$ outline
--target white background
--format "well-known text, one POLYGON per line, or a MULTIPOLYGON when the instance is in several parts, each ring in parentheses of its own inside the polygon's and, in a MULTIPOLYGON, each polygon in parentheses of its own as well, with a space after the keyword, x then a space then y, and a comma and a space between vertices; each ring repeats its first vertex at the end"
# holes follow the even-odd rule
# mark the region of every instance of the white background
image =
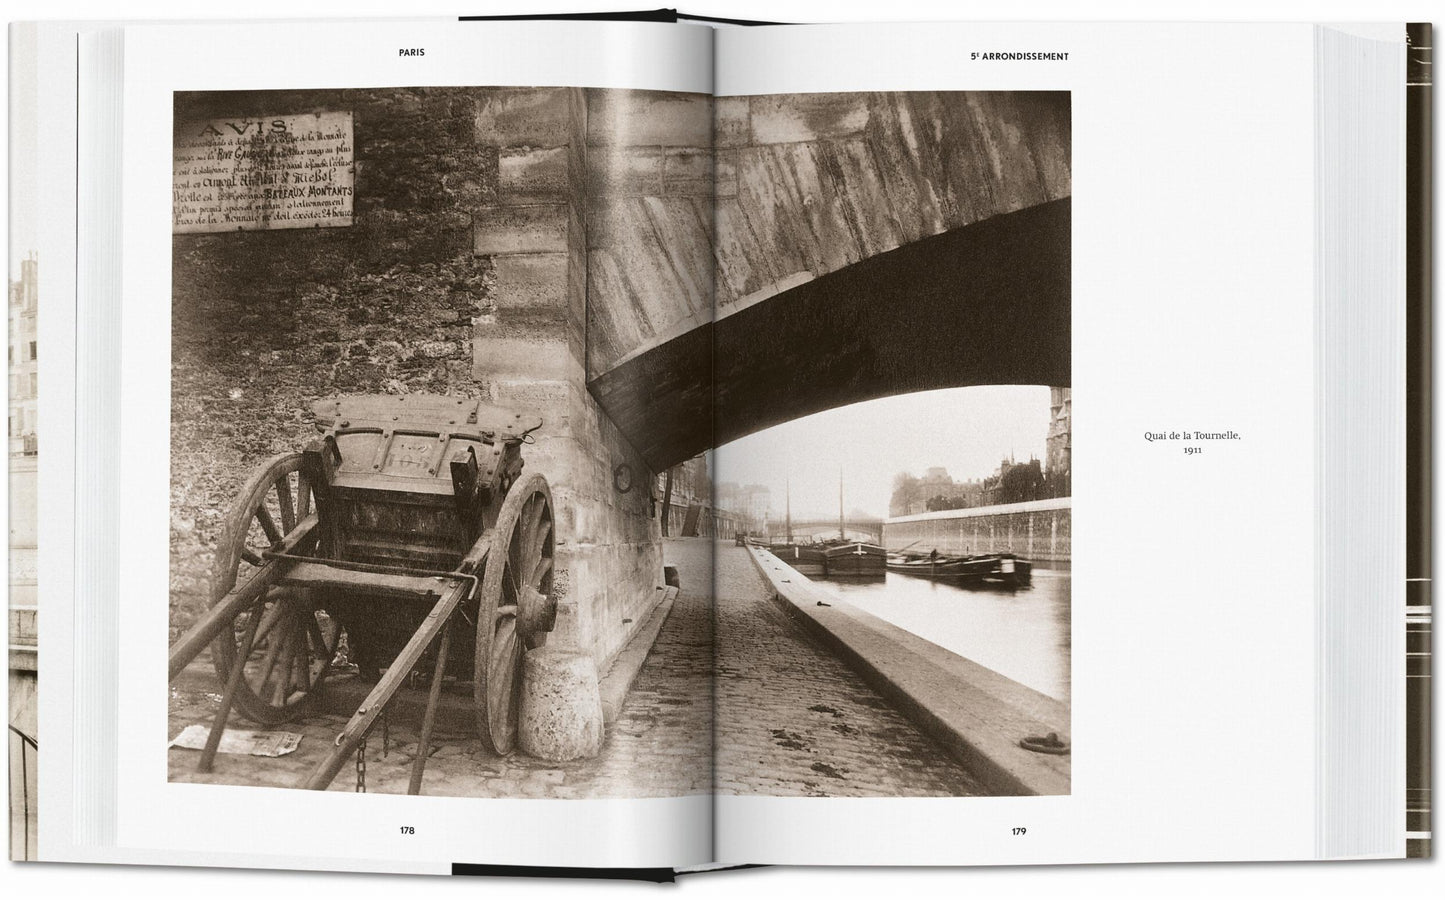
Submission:
MULTIPOLYGON (((693 877, 681 886, 695 896, 740 890, 771 895, 822 892, 851 896, 868 896, 881 891, 966 892, 978 897, 1043 892, 1081 897, 1267 895, 1306 893, 1324 898, 1369 895, 1438 896, 1445 881, 1435 863, 1353 863, 1092 867, 1059 867, 1042 869, 898 870, 767 870, 693 877)), ((638 886, 527 881, 472 883, 465 881, 400 882, 391 877, 93 867, 11 866, 2 873, 6 888, 141 896, 160 891, 225 896, 262 892, 343 891, 361 896, 389 896, 399 891, 472 891, 501 889, 535 895, 585 890, 592 893, 643 890, 638 886)), ((893 19, 897 20, 1038 19, 1083 19, 1130 20, 1159 18, 1162 11, 1144 3, 1096 3, 1086 12, 1077 4, 1034 4, 1023 6, 894 2, 886 4, 700 3, 684 6, 692 13, 802 21, 893 19)), ((1428 20, 1437 15, 1429 3, 1217 4, 1177 12, 1171 18, 1229 20, 1428 20)), ((253 0, 243 10, 246 16, 350 15, 361 16, 444 14, 524 11, 520 5, 410 2, 302 4, 253 0)), ((100 3, 20 2, 9 9, 12 18, 97 18, 122 14, 121 10, 100 3)), ((179 3, 135 3, 123 8, 126 17, 194 17, 198 11, 179 3)), ((533 4, 528 11, 622 8, 628 4, 533 4)), ((240 9, 217 6, 215 15, 235 16, 240 9)))

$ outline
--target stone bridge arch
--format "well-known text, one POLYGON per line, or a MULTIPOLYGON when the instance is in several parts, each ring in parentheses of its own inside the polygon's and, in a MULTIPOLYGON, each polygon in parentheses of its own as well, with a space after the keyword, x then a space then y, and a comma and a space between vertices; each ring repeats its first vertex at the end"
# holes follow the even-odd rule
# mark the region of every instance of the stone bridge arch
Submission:
POLYGON ((911 92, 789 95, 721 98, 713 106, 711 152, 697 120, 668 95, 598 93, 589 99, 586 374, 589 392, 652 467, 660 469, 762 428, 834 407, 892 394, 974 384, 1070 384, 1070 106, 1067 92, 911 92), (706 190, 715 190, 715 213, 709 217, 706 190))

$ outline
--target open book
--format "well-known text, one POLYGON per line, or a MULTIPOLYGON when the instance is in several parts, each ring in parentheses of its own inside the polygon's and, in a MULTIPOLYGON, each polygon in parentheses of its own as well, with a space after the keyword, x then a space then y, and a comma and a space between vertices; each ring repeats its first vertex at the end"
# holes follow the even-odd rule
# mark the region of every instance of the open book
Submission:
POLYGON ((1429 382, 1428 26, 875 25, 735 28, 653 22, 393 22, 116 26, 12 25, 16 237, 31 242, 11 267, 12 643, 12 857, 438 873, 482 865, 684 868, 751 863, 970 864, 1428 856, 1429 382))

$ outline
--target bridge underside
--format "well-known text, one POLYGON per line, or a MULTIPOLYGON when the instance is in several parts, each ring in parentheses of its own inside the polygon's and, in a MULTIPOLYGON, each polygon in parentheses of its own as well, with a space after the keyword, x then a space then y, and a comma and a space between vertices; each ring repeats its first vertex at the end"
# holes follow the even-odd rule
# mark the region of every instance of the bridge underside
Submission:
POLYGON ((1071 200, 1066 198, 987 219, 880 254, 776 295, 725 318, 700 327, 621 364, 588 383, 592 395, 651 466, 659 471, 715 447, 771 426, 836 407, 890 395, 961 386, 999 384, 1071 385, 1071 200))

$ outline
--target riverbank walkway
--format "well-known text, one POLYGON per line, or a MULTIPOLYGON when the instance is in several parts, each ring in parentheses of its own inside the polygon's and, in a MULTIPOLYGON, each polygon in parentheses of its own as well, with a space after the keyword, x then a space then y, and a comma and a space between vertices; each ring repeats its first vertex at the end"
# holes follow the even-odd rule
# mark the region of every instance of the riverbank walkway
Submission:
MULTIPOLYGON (((469 729, 437 734, 426 772, 425 793, 438 796, 573 798, 681 796, 711 792, 745 795, 865 797, 964 796, 983 793, 974 778, 784 614, 744 548, 705 539, 672 539, 665 544, 666 562, 679 568, 681 591, 596 758, 569 763, 550 763, 519 755, 495 757, 469 729)), ((282 727, 304 735, 296 752, 276 759, 221 754, 211 775, 195 774, 196 751, 170 749, 170 780, 285 787, 296 784, 324 753, 348 716, 338 711, 282 727)), ((411 722, 391 721, 386 741, 377 727, 366 744, 366 789, 374 792, 405 793, 417 739, 411 722)), ((169 738, 191 724, 209 722, 219 697, 214 671, 204 656, 171 684, 169 738)), ((354 791, 357 780, 348 767, 330 789, 354 791)))

